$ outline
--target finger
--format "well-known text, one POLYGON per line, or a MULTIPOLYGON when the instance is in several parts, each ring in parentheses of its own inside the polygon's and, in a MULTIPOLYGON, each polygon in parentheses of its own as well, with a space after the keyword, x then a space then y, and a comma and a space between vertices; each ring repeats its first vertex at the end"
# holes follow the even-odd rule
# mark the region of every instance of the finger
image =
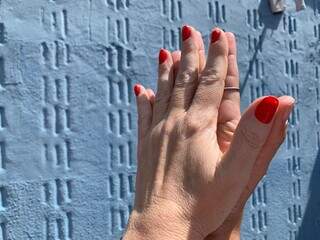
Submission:
MULTIPOLYGON (((224 152, 228 149, 230 144, 233 137, 234 132, 239 121, 241 117, 240 104, 240 92, 236 90, 230 90, 224 89, 223 96, 220 105, 219 109, 218 118, 217 131, 218 143, 222 152, 224 152)), ((227 31, 226 36, 228 40, 228 48, 229 46, 228 54, 228 63, 227 74, 225 82, 225 87, 232 87, 239 88, 239 78, 238 67, 236 57, 236 43, 235 38, 233 34, 227 31)))
MULTIPOLYGON (((228 55, 228 63, 227 74, 225 82, 225 87, 230 87, 239 88, 239 76, 237 60, 237 53, 236 42, 234 34, 230 32, 226 32, 226 36, 228 40, 228 48, 229 46, 228 55)), ((232 107, 233 111, 228 113, 228 116, 225 116, 219 112, 219 120, 221 116, 228 119, 223 119, 229 121, 235 119, 239 119, 241 114, 240 107, 240 92, 236 90, 224 90, 222 99, 219 110, 231 109, 229 108, 232 107)))
MULTIPOLYGON (((199 71, 203 71, 202 70, 205 65, 206 60, 205 57, 205 52, 203 40, 200 32, 197 31, 197 37, 199 52, 199 71)), ((174 51, 172 54, 173 63, 174 69, 174 79, 176 79, 177 73, 178 73, 181 56, 181 51, 174 51)))
POLYGON ((167 111, 170 99, 173 86, 173 68, 172 70, 173 63, 172 59, 171 54, 168 50, 162 49, 161 49, 159 53, 158 77, 158 84, 157 91, 154 102, 153 115, 153 125, 157 124, 161 119, 163 119, 167 111))
POLYGON ((179 72, 179 68, 181 57, 181 51, 175 51, 170 55, 172 55, 173 65, 173 79, 174 83, 177 76, 178 70, 179 72))
POLYGON ((198 49, 196 43, 196 30, 189 26, 184 26, 182 29, 182 40, 183 38, 181 58, 178 75, 177 76, 172 94, 170 103, 170 107, 172 110, 185 111, 188 109, 198 82, 198 76, 199 58, 198 49))
POLYGON ((265 174, 272 159, 283 142, 285 138, 286 134, 287 126, 287 121, 291 112, 293 109, 295 100, 291 97, 287 96, 279 97, 279 106, 278 111, 275 117, 274 123, 268 138, 261 150, 257 159, 253 167, 247 186, 241 196, 239 200, 239 204, 238 208, 243 208, 247 200, 255 188, 258 183, 262 178, 265 174))
MULTIPOLYGON (((198 30, 197 33, 197 37, 196 42, 197 40, 197 46, 199 50, 199 71, 200 73, 203 69, 205 65, 206 60, 205 53, 204 45, 201 33, 198 30)), ((175 81, 179 68, 179 67, 181 56, 181 51, 174 51, 172 54, 173 63, 174 69, 174 79, 175 81)))
MULTIPOLYGON (((227 75, 225 83, 225 87, 234 87, 239 88, 239 74, 237 60, 237 51, 236 40, 234 34, 230 32, 227 32, 226 34, 228 41, 228 45, 229 49, 228 54, 228 64, 227 75)), ((226 99, 230 100, 240 108, 240 96, 239 91, 225 91, 224 94, 223 98, 226 99)))
POLYGON ((152 109, 153 108, 155 100, 155 95, 153 90, 149 88, 147 89, 146 90, 148 97, 149 100, 151 104, 152 109))
POLYGON ((197 115, 201 112, 207 112, 209 119, 213 119, 213 122, 216 123, 217 119, 218 112, 223 93, 227 71, 227 67, 228 61, 227 62, 228 50, 228 41, 226 35, 222 30, 216 28, 212 31, 211 38, 211 42, 210 46, 207 60, 206 65, 200 76, 198 86, 190 109, 190 113, 197 115))
POLYGON ((236 186, 242 185, 234 191, 242 191, 245 185, 248 181, 253 166, 269 136, 273 127, 274 119, 278 109, 279 101, 276 97, 269 96, 261 99, 261 98, 255 101, 251 104, 242 117, 236 130, 229 149, 223 157, 219 165, 226 171, 226 175, 231 177, 225 181, 229 181, 233 184, 237 183, 236 186), (235 174, 238 176, 235 178, 235 174))
POLYGON ((148 93, 145 88, 141 85, 137 83, 134 87, 134 91, 136 96, 137 107, 138 113, 138 131, 139 139, 144 137, 148 131, 151 125, 152 117, 152 106, 150 102, 148 93))
POLYGON ((197 38, 199 57, 199 72, 202 72, 203 68, 205 67, 206 61, 205 51, 203 39, 201 34, 198 30, 197 32, 197 38))

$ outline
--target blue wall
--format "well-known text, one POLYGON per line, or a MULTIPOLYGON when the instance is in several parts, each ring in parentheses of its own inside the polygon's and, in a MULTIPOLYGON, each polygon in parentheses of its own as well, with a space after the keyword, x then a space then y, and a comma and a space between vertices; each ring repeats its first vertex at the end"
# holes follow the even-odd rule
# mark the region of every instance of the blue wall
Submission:
POLYGON ((207 43, 211 27, 218 25, 228 31, 235 32, 239 45, 239 62, 241 73, 242 107, 246 106, 254 99, 262 95, 272 94, 277 95, 288 94, 297 98, 297 105, 291 117, 287 138, 266 176, 262 181, 247 205, 243 227, 243 239, 260 240, 272 239, 305 240, 319 239, 320 233, 320 192, 317 187, 320 180, 319 146, 320 147, 320 0, 307 0, 308 9, 302 12, 271 16, 266 0, 157 0, 34 0, 30 1, 12 0, 0 0, 0 240, 54 239, 117 239, 125 227, 132 204, 134 190, 136 127, 136 111, 132 88, 136 81, 155 88, 158 49, 162 46, 172 50, 179 48, 180 42, 179 32, 182 24, 187 23, 201 30, 207 43))

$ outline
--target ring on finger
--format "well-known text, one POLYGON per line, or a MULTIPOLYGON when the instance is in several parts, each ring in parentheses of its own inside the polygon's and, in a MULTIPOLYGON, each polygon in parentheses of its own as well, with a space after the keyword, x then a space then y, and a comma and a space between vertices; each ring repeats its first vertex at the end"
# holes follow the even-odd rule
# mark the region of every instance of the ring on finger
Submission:
POLYGON ((240 91, 240 88, 238 87, 225 87, 224 90, 233 91, 240 91))

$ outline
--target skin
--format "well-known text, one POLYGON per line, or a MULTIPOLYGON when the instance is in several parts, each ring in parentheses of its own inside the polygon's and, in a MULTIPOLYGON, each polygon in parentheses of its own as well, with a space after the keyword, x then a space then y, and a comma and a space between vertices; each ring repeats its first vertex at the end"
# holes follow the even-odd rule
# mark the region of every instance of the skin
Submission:
POLYGON ((209 240, 240 239, 240 226, 243 208, 252 191, 266 171, 269 163, 283 141, 285 136, 286 122, 294 104, 294 99, 288 96, 279 97, 279 106, 272 121, 267 124, 259 122, 254 115, 254 111, 263 98, 258 99, 251 104, 241 117, 240 112, 240 97, 238 91, 224 91, 225 86, 239 86, 239 77, 236 58, 236 44, 233 34, 222 32, 218 41, 210 44, 208 58, 205 57, 203 41, 200 33, 193 28, 191 37, 183 42, 182 52, 167 52, 168 56, 167 60, 159 66, 158 90, 155 96, 152 90, 141 87, 141 93, 137 96, 138 116, 138 165, 135 203, 124 238, 128 240, 135 239, 204 239, 209 240))

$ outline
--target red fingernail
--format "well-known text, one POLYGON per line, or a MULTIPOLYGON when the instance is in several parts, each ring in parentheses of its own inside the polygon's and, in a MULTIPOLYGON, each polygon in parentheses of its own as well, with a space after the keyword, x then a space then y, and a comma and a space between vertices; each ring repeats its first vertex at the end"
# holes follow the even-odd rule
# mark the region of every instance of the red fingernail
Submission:
POLYGON ((183 41, 187 40, 191 35, 191 27, 187 26, 183 26, 182 31, 182 37, 183 41))
POLYGON ((159 52, 159 64, 161 64, 165 62, 168 56, 166 51, 163 49, 162 48, 159 52))
POLYGON ((218 29, 216 29, 212 32, 211 37, 211 43, 214 43, 219 40, 221 33, 222 32, 218 29))
POLYGON ((258 120, 263 123, 266 124, 270 123, 274 116, 279 104, 279 100, 276 97, 270 96, 266 97, 258 104, 258 105, 255 111, 255 115, 258 120))
POLYGON ((141 86, 139 84, 135 84, 134 87, 134 92, 137 97, 140 93, 141 91, 141 86))

